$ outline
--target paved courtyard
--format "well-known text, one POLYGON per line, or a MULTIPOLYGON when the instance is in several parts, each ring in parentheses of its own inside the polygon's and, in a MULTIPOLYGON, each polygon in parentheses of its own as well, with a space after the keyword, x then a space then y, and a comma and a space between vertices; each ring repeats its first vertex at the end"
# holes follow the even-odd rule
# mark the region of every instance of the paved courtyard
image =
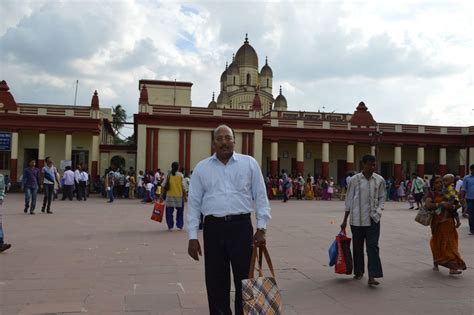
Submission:
MULTIPOLYGON (((203 262, 196 263, 187 256, 187 234, 183 231, 167 232, 166 224, 150 221, 151 205, 145 205, 135 200, 118 200, 111 205, 93 195, 87 202, 54 201, 51 215, 41 214, 38 208, 35 216, 23 214, 22 194, 9 194, 3 208, 6 240, 14 245, 9 251, 0 254, 0 314, 208 314, 203 262)), ((277 281, 282 293, 285 314, 474 314, 474 236, 468 236, 467 220, 463 219, 459 231, 461 253, 469 268, 460 276, 450 276, 444 267, 439 273, 431 271, 430 230, 412 221, 415 213, 403 203, 391 202, 387 204, 382 224, 381 241, 381 254, 385 276, 380 287, 370 288, 366 285, 367 277, 360 281, 352 280, 350 276, 338 275, 328 266, 327 249, 337 233, 343 210, 343 202, 293 201, 286 204, 272 200, 272 220, 268 228, 268 246, 276 271, 277 281)))

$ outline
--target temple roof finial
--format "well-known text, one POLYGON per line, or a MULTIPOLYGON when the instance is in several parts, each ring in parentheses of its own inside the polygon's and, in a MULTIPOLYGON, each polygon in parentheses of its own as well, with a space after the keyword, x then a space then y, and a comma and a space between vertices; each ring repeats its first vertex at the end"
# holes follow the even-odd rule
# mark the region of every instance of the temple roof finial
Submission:
POLYGON ((282 85, 280 85, 280 95, 282 95, 282 85))
POLYGON ((247 44, 249 43, 248 39, 248 35, 246 32, 245 39, 244 43, 247 44))
POLYGON ((213 91, 212 96, 212 101, 214 102, 215 97, 215 93, 213 91))
POLYGON ((268 56, 266 56, 265 63, 267 66, 268 64, 268 56))

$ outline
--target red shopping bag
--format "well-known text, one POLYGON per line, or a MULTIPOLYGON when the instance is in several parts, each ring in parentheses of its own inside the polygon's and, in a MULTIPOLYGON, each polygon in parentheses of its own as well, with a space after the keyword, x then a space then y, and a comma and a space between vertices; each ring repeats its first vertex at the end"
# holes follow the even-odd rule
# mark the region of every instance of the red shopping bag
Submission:
POLYGON ((151 220, 159 222, 162 222, 163 216, 165 210, 165 206, 164 202, 163 202, 158 201, 154 203, 154 206, 151 218, 151 220))
POLYGON ((353 266, 353 262, 350 247, 351 238, 347 237, 345 230, 341 230, 341 232, 336 236, 337 250, 337 258, 335 268, 335 272, 339 274, 352 274, 353 266))

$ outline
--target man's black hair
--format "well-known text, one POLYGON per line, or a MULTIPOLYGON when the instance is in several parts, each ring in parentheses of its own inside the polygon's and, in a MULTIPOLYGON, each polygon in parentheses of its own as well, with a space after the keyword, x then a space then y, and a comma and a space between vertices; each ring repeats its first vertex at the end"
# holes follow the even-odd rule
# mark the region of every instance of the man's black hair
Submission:
POLYGON ((362 156, 362 163, 365 164, 369 162, 375 162, 376 160, 375 156, 369 154, 362 156))

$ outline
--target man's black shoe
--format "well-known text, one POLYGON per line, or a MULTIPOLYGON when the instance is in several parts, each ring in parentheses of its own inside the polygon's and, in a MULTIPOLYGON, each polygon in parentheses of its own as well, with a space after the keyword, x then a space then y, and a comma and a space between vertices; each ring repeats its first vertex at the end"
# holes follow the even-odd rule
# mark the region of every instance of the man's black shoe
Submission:
POLYGON ((42 207, 41 212, 44 213, 45 211, 44 207, 43 209, 42 207))
POLYGON ((28 207, 25 207, 24 210, 25 215, 28 211, 28 207))
POLYGON ((47 212, 48 214, 52 214, 54 213, 50 210, 48 210, 47 212))
POLYGON ((4 243, 4 244, 0 246, 0 252, 6 251, 7 249, 11 248, 11 244, 4 243))

